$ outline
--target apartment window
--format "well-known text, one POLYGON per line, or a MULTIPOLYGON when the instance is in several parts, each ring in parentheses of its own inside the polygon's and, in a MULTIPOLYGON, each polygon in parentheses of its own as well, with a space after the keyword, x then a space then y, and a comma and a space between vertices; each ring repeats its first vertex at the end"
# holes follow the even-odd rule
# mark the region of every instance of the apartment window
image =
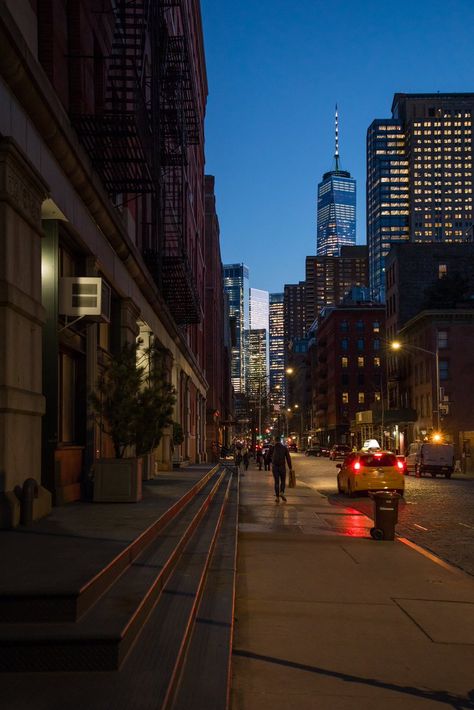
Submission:
POLYGON ((379 391, 375 391, 377 392, 374 392, 374 401, 376 402, 380 402, 381 400, 381 393, 379 391))
POLYGON ((357 361, 358 367, 364 367, 364 357, 362 356, 358 356, 357 361))
POLYGON ((375 350, 379 350, 380 348, 380 340, 378 339, 374 339, 373 342, 373 349, 375 350))
POLYGON ((358 340, 357 338, 357 349, 360 351, 364 350, 365 344, 364 345, 364 340, 363 338, 359 338, 358 340))
POLYGON ((348 349, 348 339, 345 338, 341 340, 341 348, 343 351, 347 351, 348 349))
POLYGON ((358 320, 356 323, 356 329, 359 331, 363 331, 364 329, 364 323, 362 320, 358 320))
POLYGON ((379 333, 380 331, 380 326, 379 322, 375 321, 373 323, 373 332, 375 333, 379 333))
POLYGON ((347 392, 342 392, 342 403, 344 404, 348 404, 349 402, 349 393, 347 392))
POLYGON ((380 367, 381 362, 380 357, 374 357, 373 360, 374 367, 380 367))
POLYGON ((348 321, 341 321, 340 326, 341 333, 342 332, 348 332, 348 321))
POLYGON ((447 265, 445 264, 439 264, 438 267, 438 277, 439 279, 443 278, 447 276, 447 265))
POLYGON ((348 366, 348 357, 342 357, 341 360, 341 367, 343 368, 347 368, 348 366))
POLYGON ((449 379, 449 364, 448 360, 439 360, 439 377, 440 381, 443 381, 449 379))
POLYGON ((448 346, 448 332, 446 331, 438 331, 437 335, 437 339, 438 349, 447 348, 448 346))
POLYGON ((360 404, 364 404, 365 402, 365 393, 363 392, 359 392, 358 395, 358 403, 360 404))

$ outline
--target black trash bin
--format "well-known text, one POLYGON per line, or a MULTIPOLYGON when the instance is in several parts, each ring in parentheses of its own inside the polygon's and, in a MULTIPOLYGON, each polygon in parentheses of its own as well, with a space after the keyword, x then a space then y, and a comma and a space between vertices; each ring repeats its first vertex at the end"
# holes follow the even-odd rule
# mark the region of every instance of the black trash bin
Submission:
POLYGON ((377 540, 394 540, 395 532, 395 526, 398 520, 398 503, 401 496, 394 491, 379 491, 370 494, 374 501, 374 526, 370 531, 371 536, 377 540))

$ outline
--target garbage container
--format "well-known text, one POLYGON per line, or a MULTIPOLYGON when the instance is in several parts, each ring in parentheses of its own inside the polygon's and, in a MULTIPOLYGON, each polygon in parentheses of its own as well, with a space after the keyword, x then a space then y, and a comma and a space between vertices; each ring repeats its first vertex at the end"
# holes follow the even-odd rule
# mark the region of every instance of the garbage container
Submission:
POLYGON ((380 491, 370 494, 374 501, 374 526, 370 531, 371 536, 377 540, 394 540, 395 532, 395 526, 398 520, 398 502, 401 497, 398 493, 390 491, 380 491))

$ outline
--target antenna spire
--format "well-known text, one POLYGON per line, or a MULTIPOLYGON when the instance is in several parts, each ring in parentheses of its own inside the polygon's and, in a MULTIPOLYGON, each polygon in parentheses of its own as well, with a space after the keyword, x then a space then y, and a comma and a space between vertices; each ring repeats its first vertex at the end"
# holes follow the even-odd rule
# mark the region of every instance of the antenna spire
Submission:
POLYGON ((339 135, 338 112, 338 107, 336 102, 335 109, 335 151, 334 155, 335 163, 335 169, 337 172, 340 168, 339 163, 340 156, 339 158, 339 135))

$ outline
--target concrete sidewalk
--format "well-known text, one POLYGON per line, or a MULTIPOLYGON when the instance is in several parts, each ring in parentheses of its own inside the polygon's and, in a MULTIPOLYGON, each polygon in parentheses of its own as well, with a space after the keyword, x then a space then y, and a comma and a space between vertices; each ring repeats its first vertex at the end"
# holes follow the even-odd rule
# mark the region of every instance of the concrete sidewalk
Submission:
POLYGON ((341 710, 359 708, 366 710, 402 710, 440 708, 474 708, 474 578, 401 540, 376 542, 368 534, 373 522, 356 510, 332 505, 326 498, 302 484, 286 492, 288 503, 274 503, 273 479, 270 473, 251 469, 241 478, 238 574, 233 665, 232 710, 288 710, 341 710))

